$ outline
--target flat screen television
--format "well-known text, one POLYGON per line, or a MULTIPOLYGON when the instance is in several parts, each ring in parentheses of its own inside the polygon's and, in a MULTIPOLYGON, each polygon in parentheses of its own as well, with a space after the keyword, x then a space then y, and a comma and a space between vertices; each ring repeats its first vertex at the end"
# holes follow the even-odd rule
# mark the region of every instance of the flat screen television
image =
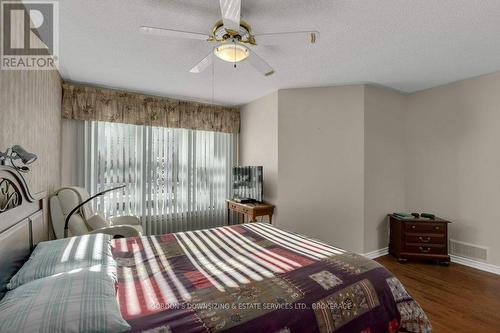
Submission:
POLYGON ((263 166, 238 166, 233 168, 233 199, 240 202, 254 202, 252 201, 262 202, 263 198, 263 166))

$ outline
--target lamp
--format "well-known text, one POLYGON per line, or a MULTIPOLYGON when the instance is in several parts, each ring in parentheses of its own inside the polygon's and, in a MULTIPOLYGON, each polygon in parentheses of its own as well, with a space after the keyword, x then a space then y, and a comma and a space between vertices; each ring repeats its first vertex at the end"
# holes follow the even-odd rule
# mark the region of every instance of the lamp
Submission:
POLYGON ((120 186, 102 191, 92 196, 85 200, 74 208, 71 211, 67 216, 65 220, 64 229, 64 238, 68 237, 69 222, 72 215, 83 206, 87 203, 96 198, 105 194, 106 193, 126 187, 126 185, 122 185, 120 186))
POLYGON ((242 61, 246 59, 249 55, 249 51, 247 47, 243 45, 236 42, 227 42, 219 46, 214 49, 214 54, 219 58, 225 61, 234 63, 242 61))
POLYGON ((17 157, 21 159, 21 160, 24 164, 28 165, 34 162, 38 158, 36 154, 30 153, 25 150, 25 149, 18 145, 16 145, 12 147, 12 151, 17 157))
POLYGON ((15 145, 12 147, 7 149, 5 153, 0 152, 0 160, 4 165, 6 160, 9 160, 11 165, 17 170, 23 172, 28 172, 30 169, 26 165, 31 164, 38 159, 37 155, 29 152, 19 145, 15 145), (24 165, 22 166, 16 165, 15 160, 20 160, 24 165))

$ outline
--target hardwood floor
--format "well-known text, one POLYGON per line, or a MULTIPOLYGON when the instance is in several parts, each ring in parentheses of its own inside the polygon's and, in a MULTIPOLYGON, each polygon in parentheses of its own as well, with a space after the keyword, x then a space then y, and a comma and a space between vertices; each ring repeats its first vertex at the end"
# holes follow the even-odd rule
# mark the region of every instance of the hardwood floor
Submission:
POLYGON ((500 275, 492 274, 454 263, 447 267, 434 264, 411 262, 404 264, 398 263, 396 259, 390 256, 383 256, 375 260, 383 265, 393 273, 403 284, 411 295, 423 308, 432 324, 434 333, 456 333, 460 332, 471 333, 500 333, 500 275))

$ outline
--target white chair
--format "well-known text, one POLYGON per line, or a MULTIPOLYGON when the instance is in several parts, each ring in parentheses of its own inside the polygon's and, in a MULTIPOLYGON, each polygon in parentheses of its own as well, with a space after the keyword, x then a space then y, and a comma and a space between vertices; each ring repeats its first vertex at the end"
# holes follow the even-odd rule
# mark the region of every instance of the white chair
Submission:
MULTIPOLYGON (((72 215, 68 223, 69 231, 68 236, 77 236, 92 233, 103 233, 118 237, 132 237, 141 236, 143 231, 139 217, 133 216, 122 216, 111 218, 108 221, 101 216, 93 212, 90 202, 81 207, 80 211, 72 215)), ((64 238, 64 227, 66 218, 71 211, 78 205, 89 198, 90 196, 86 189, 78 187, 65 187, 58 190, 50 199, 50 210, 53 228, 57 238, 64 238)))

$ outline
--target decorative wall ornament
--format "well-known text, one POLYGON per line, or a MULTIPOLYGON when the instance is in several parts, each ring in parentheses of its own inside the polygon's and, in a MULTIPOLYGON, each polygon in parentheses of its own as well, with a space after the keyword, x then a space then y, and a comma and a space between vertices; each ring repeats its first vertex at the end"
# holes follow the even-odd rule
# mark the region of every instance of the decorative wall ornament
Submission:
POLYGON ((20 206, 22 202, 22 198, 21 194, 13 182, 8 179, 4 178, 0 178, 0 214, 10 209, 20 206))
POLYGON ((104 121, 140 125, 148 125, 162 127, 191 129, 231 133, 239 133, 240 127, 240 113, 238 108, 213 105, 138 94, 86 86, 81 86, 68 83, 63 83, 62 117, 70 119, 104 121))

